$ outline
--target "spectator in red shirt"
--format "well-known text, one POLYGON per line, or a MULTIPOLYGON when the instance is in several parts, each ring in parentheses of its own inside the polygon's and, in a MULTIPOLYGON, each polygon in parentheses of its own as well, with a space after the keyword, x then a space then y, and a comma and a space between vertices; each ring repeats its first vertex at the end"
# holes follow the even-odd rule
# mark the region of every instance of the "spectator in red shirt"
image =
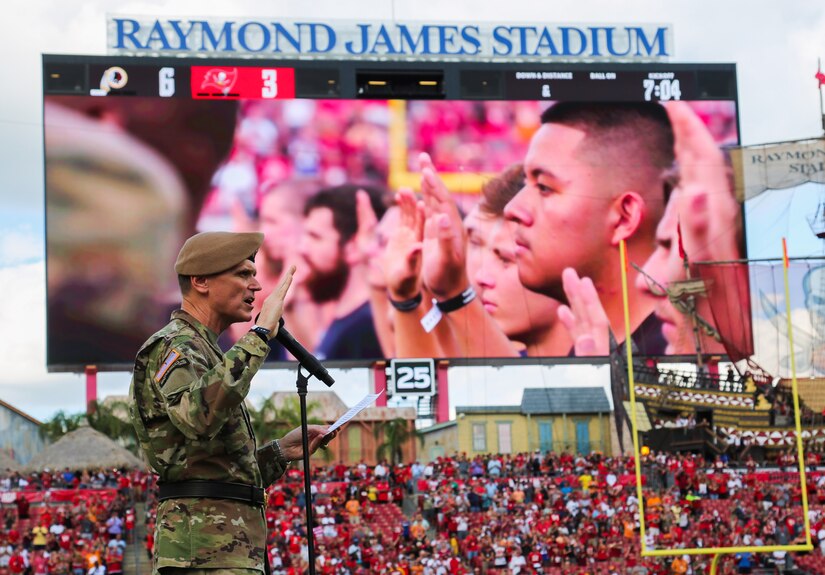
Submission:
POLYGON ((19 545, 11 556, 9 560, 9 571, 11 575, 21 575, 25 571, 26 567, 24 559, 22 553, 22 549, 19 545))
POLYGON ((22 520, 25 519, 29 519, 29 501, 23 494, 19 494, 16 502, 18 514, 18 519, 22 520))
POLYGON ((145 540, 145 546, 149 560, 151 561, 153 557, 154 547, 154 525, 149 524, 147 527, 147 534, 145 540))

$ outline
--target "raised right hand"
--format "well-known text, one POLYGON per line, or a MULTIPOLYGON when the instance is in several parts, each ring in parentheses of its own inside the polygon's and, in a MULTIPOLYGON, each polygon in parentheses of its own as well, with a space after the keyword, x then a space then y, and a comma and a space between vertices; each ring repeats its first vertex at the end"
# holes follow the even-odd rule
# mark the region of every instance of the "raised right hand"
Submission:
POLYGON ((574 269, 568 267, 562 272, 563 286, 569 305, 560 305, 557 312, 559 319, 567 329, 574 344, 575 355, 579 357, 588 356, 604 356, 609 355, 609 334, 610 324, 595 287, 591 279, 587 277, 580 278, 574 269))
POLYGON ((424 259, 422 272, 424 283, 436 298, 440 300, 449 299, 459 294, 469 286, 466 269, 466 232, 457 206, 443 182, 438 176, 428 154, 422 153, 419 158, 422 173, 421 188, 424 198, 426 219, 423 246, 424 259))
POLYGON ((741 257, 738 245, 738 235, 741 230, 741 219, 740 206, 734 196, 724 156, 707 128, 697 114, 686 102, 672 101, 665 106, 673 127, 676 159, 679 169, 679 187, 681 192, 670 200, 678 202, 678 214, 685 250, 692 261, 715 261, 734 260, 741 257))
POLYGON ((278 285, 264 301, 260 314, 257 319, 256 323, 260 326, 271 330, 271 334, 270 338, 274 337, 277 333, 279 322, 283 314, 285 297, 292 282, 296 267, 293 265, 284 273, 278 285))
POLYGON ((392 300, 403 301, 414 297, 421 292, 422 243, 424 219, 423 206, 419 205, 412 191, 407 189, 400 189, 396 195, 397 203, 401 214, 398 226, 391 232, 383 256, 382 264, 388 292, 392 300))

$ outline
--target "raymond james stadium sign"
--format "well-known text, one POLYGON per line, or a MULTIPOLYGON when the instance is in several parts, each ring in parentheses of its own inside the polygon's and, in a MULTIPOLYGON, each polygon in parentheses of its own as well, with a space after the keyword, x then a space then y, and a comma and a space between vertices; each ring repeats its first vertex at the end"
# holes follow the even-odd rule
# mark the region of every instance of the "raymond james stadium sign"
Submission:
POLYGON ((503 60, 616 61, 667 61, 673 54, 673 32, 669 25, 644 24, 579 25, 571 24, 477 24, 459 23, 328 21, 257 19, 195 19, 177 18, 161 19, 110 15, 107 19, 107 52, 118 55, 201 55, 235 57, 297 58, 382 58, 503 60))

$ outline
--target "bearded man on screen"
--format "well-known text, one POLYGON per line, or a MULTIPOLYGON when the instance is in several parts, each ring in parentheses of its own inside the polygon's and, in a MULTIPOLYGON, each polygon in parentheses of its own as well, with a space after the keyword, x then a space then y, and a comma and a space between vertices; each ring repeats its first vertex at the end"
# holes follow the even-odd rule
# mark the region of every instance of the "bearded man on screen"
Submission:
POLYGON ((382 191, 375 186, 359 186, 348 184, 322 190, 308 200, 304 212, 303 233, 299 249, 302 265, 307 271, 304 284, 312 299, 317 303, 336 302, 335 315, 314 352, 320 359, 376 359, 384 357, 375 330, 370 302, 370 287, 367 280, 368 268, 363 249, 356 236, 358 230, 357 197, 366 193, 373 211, 379 220, 387 210, 382 191))

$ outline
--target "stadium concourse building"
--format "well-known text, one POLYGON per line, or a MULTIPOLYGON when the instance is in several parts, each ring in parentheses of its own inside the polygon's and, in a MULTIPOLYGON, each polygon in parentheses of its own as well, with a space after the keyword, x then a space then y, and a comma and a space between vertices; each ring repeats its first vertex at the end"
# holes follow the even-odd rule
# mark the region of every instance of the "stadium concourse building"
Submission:
MULTIPOLYGON (((26 464, 39 452, 45 448, 45 442, 39 431, 41 422, 0 399, 0 453, 11 458, 15 463, 21 466, 26 464)), ((5 469, 0 469, 1 474, 5 469)))
POLYGON ((428 461, 457 452, 464 453, 469 457, 491 453, 503 454, 539 451, 586 453, 597 451, 608 455, 612 454, 614 441, 612 409, 603 387, 587 387, 583 388, 525 388, 520 405, 456 406, 456 420, 438 424, 419 431, 423 438, 422 459, 428 461))
MULTIPOLYGON (((414 432, 416 412, 414 407, 368 407, 359 413, 343 427, 336 441, 331 443, 328 449, 319 451, 313 455, 312 461, 317 464, 338 463, 353 465, 363 462, 372 466, 378 462, 377 455, 379 446, 386 442, 385 425, 391 421, 400 421, 408 433, 401 446, 404 461, 413 461, 417 456, 417 446, 414 432)), ((297 426, 299 421, 299 406, 297 394, 292 391, 275 392, 266 399, 266 407, 259 402, 253 402, 247 399, 247 405, 250 411, 260 412, 267 421, 283 421, 289 426, 297 426)), ((311 392, 307 399, 307 415, 310 423, 331 425, 349 409, 334 391, 311 392)), ((101 402, 114 410, 114 415, 128 422, 128 415, 123 407, 128 401, 128 396, 109 396, 101 402)), ((271 438, 257 437, 260 442, 271 438)))
MULTIPOLYGON (((330 462, 354 465, 362 462, 371 466, 377 464, 379 447, 388 442, 386 431, 390 422, 403 427, 407 433, 400 445, 402 457, 401 461, 413 461, 418 457, 415 430, 416 409, 412 407, 373 407, 366 408, 355 416, 342 428, 336 441, 332 442, 327 450, 320 450, 313 457, 313 461, 320 463, 326 455, 330 462)), ((346 413, 349 409, 334 391, 320 391, 309 394, 307 404, 307 416, 310 421, 330 425, 346 413)), ((298 398, 295 392, 274 392, 271 397, 276 413, 282 410, 289 411, 296 411, 298 398)), ((387 448, 384 459, 390 459, 390 454, 387 448)))

